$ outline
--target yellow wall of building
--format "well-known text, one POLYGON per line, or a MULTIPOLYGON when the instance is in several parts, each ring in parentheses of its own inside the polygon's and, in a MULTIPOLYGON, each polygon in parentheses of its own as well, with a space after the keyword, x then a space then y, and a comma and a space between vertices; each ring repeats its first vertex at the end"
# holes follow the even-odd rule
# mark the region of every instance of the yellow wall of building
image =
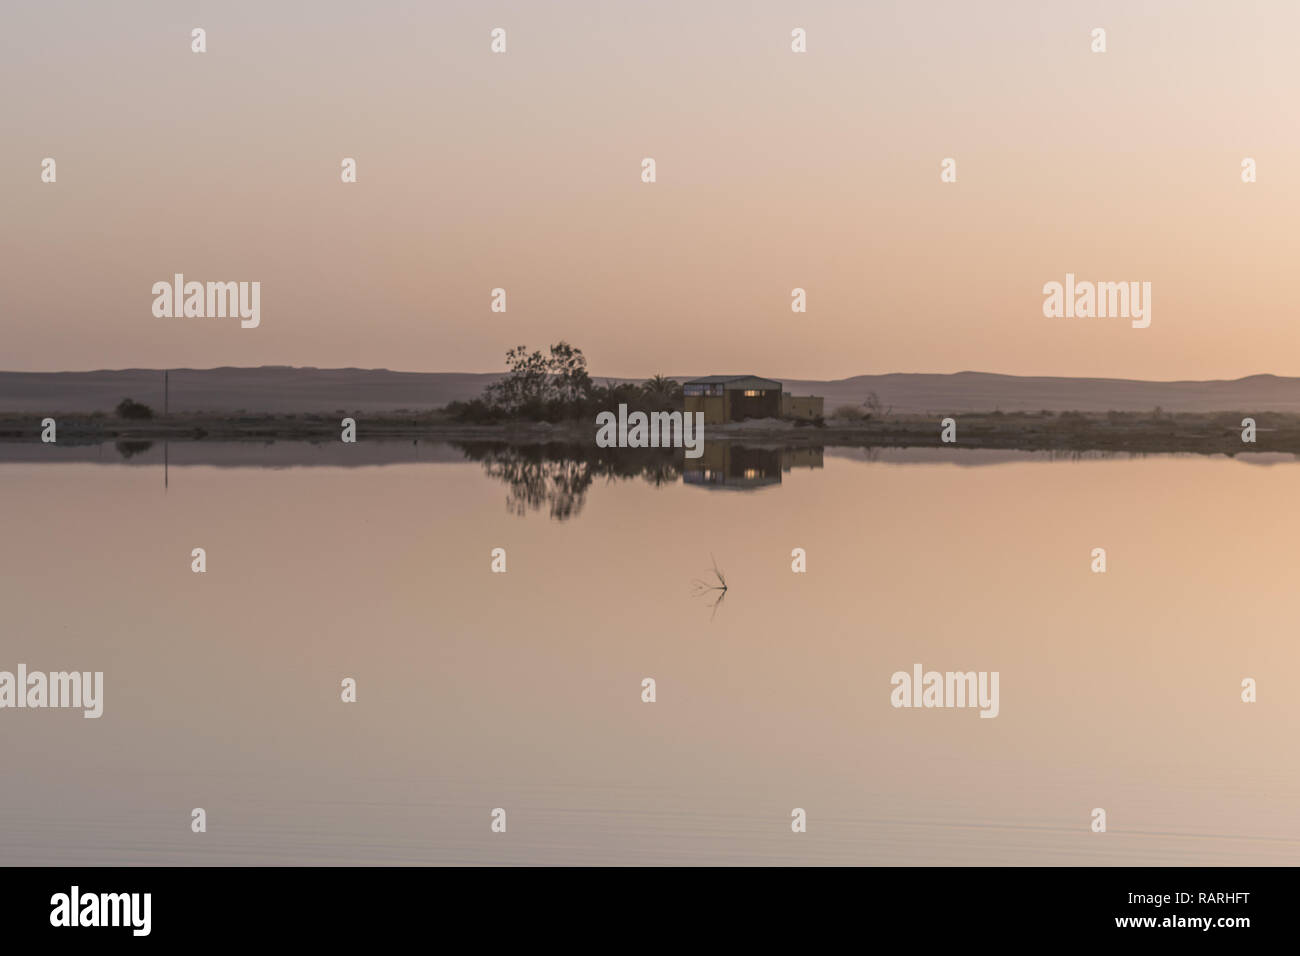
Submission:
POLYGON ((684 411, 690 413, 703 412, 705 425, 723 424, 726 420, 726 411, 725 396, 695 396, 689 395, 685 397, 684 411))

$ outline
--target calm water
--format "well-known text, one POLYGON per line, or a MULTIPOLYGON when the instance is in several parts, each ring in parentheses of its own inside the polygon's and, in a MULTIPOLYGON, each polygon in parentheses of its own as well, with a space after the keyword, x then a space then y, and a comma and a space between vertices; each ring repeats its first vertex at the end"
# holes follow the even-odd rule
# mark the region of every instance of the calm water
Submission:
POLYGON ((104 717, 63 710, 0 710, 0 864, 331 863, 1300 864, 1300 786, 1296 554, 1300 469, 1289 456, 1054 459, 1030 454, 735 449, 684 471, 673 457, 583 461, 560 452, 402 443, 387 445, 175 445, 162 449, 0 447, 0 669, 105 671, 104 717), (890 707, 890 675, 918 663, 935 670, 999 670, 1001 715, 890 707), (691 590, 716 561, 731 585, 721 606, 691 590), (1109 573, 1090 573, 1091 548, 1108 549, 1109 573), (1109 833, 1089 832, 1091 808, 1108 810, 1109 833), (207 809, 208 833, 190 833, 190 808, 207 809), (808 574, 790 573, 791 548, 807 549, 808 574), (1258 680, 1259 703, 1240 702, 1241 678, 1258 680), (791 808, 807 810, 808 833, 790 833, 791 808), (358 680, 358 703, 339 701, 341 679, 358 680), (207 574, 189 571, 193 547, 207 548, 207 574), (494 547, 507 549, 508 573, 489 573, 494 547), (507 809, 508 832, 490 833, 492 808, 507 809), (641 703, 642 678, 656 678, 658 702, 641 703))

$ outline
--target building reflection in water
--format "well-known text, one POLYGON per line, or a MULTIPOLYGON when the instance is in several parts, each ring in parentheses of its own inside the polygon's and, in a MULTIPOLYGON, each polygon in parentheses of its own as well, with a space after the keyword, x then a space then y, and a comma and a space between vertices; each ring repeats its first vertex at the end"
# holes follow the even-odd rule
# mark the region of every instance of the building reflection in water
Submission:
POLYGON ((804 468, 823 468, 823 448, 766 448, 716 442, 711 444, 706 443, 701 458, 684 460, 682 477, 684 483, 713 489, 752 490, 781 483, 783 472, 795 467, 804 468))

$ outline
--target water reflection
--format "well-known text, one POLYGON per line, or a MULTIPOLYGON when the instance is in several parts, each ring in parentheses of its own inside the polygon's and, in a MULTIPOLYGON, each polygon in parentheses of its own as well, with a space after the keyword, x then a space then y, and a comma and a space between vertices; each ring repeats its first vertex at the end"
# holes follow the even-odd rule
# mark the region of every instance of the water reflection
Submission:
MULTIPOLYGON (((0 716, 0 766, 17 769, 0 784, 0 862, 16 865, 186 865, 285 865, 360 864, 1295 865, 1300 859, 1299 696, 1287 692, 1300 661, 1293 633, 1296 468, 1293 455, 1104 457, 1086 461, 1004 450, 828 447, 777 454, 781 481, 742 495, 687 481, 680 453, 448 444, 426 440, 348 443, 170 441, 123 458, 114 446, 0 442, 0 603, 6 608, 3 667, 104 671, 105 718, 27 709, 0 716), (963 710, 894 709, 890 675, 914 667, 1000 672, 1002 709, 994 721, 963 710), (197 802, 222 813, 199 850, 185 821, 197 802), (513 807, 510 839, 490 832, 485 808, 513 807), (361 676, 362 708, 337 703, 342 676, 361 676), (487 550, 509 548, 510 574, 491 573, 487 550), (809 833, 790 838, 793 806, 809 809, 809 833), (1091 808, 1109 812, 1110 833, 1091 833, 1091 808), (715 617, 707 605, 721 593, 711 554, 730 589, 715 617), (1111 556, 1108 574, 1090 572, 1091 548, 1111 556), (656 678, 660 703, 642 704, 643 678, 656 678), (191 572, 193 546, 211 557, 206 575, 191 572), (1241 701, 1244 677, 1260 685, 1260 703, 1241 701), (793 547, 807 551, 807 573, 794 573, 793 547), (502 510, 507 490, 529 519, 502 510), (167 456, 177 478, 162 499, 167 456)), ((746 481, 745 468, 771 470, 773 449, 753 446, 700 464, 746 481)))
POLYGON ((705 446, 701 458, 685 461, 683 475, 684 483, 719 490, 752 490, 782 483, 782 473, 794 467, 823 468, 823 448, 781 448, 753 447, 728 443, 716 443, 705 446))
POLYGON ((680 451, 672 449, 601 449, 578 443, 564 442, 522 445, 501 441, 452 443, 467 459, 481 463, 487 476, 509 485, 508 509, 519 516, 546 508, 553 519, 566 520, 580 514, 589 489, 596 479, 623 480, 639 478, 655 487, 675 483, 680 474, 680 451))
POLYGON ((115 443, 115 447, 120 456, 124 459, 129 459, 138 454, 144 453, 150 450, 153 446, 153 441, 149 440, 120 440, 115 443))
POLYGON ((793 468, 823 468, 823 448, 780 448, 721 443, 707 444, 700 459, 686 459, 681 449, 637 449, 597 448, 583 443, 559 442, 525 445, 499 441, 453 443, 467 459, 481 463, 487 476, 509 485, 508 509, 519 516, 545 508, 555 520, 568 520, 581 512, 588 490, 598 477, 607 481, 639 479, 656 487, 682 483, 711 489, 751 491, 782 483, 782 473, 793 468))

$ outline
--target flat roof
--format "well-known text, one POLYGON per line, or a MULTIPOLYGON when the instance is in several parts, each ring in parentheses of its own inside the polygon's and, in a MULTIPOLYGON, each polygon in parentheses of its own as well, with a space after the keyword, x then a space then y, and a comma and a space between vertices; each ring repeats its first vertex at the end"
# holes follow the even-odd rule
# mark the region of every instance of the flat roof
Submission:
POLYGON ((780 388, 781 384, 779 381, 768 379, 753 375, 715 375, 695 379, 683 382, 683 385, 714 385, 721 384, 725 386, 730 385, 736 387, 742 387, 751 383, 758 383, 765 387, 780 388))

